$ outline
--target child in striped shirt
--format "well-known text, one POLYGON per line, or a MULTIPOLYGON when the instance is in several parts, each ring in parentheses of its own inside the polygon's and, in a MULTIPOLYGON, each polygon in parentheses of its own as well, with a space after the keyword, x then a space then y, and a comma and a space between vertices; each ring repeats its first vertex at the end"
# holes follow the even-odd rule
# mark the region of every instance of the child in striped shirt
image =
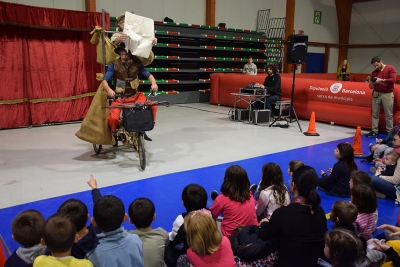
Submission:
POLYGON ((375 217, 374 213, 377 208, 377 200, 375 192, 372 187, 365 185, 354 185, 351 190, 351 202, 357 207, 358 211, 358 215, 356 220, 353 224, 358 235, 359 236, 363 235, 366 240, 371 239, 375 226, 375 217))

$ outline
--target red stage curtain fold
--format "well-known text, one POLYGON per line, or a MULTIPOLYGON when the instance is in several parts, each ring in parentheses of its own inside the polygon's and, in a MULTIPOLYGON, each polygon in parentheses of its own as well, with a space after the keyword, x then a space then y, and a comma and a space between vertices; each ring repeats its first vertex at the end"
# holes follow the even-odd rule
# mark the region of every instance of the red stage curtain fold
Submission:
MULTIPOLYGON (((0 24, 11 24, 30 27, 50 28, 55 29, 90 31, 96 26, 101 26, 101 14, 96 12, 77 11, 39 7, 25 5, 5 2, 0 2, 0 24)), ((109 29, 110 23, 110 18, 108 12, 105 15, 105 29, 109 29)))
POLYGON ((0 42, 5 52, 1 57, 0 64, 0 128, 13 128, 23 126, 55 122, 62 122, 81 119, 85 116, 93 95, 99 84, 95 77, 96 72, 101 72, 101 66, 96 61, 96 47, 90 43, 91 35, 88 29, 92 30, 96 24, 100 25, 101 17, 100 13, 80 12, 43 8, 0 2, 0 42), (24 23, 32 23, 33 27, 28 29, 24 23), (44 28, 50 23, 55 23, 49 28, 44 28), (21 17, 22 12, 30 15, 21 17), (10 11, 13 7, 18 10, 10 11), (57 19, 58 15, 63 19, 57 19), (41 27, 36 27, 39 23, 41 27))

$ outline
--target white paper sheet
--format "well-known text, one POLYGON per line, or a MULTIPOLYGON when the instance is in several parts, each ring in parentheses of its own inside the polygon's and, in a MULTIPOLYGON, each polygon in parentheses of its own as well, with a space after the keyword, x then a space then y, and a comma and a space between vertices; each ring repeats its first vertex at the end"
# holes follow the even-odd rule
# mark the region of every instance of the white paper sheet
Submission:
POLYGON ((127 34, 129 38, 125 39, 126 48, 128 48, 132 53, 134 55, 140 56, 145 58, 149 57, 152 46, 152 42, 154 38, 154 20, 144 17, 133 14, 130 12, 125 12, 125 21, 123 33, 127 34))

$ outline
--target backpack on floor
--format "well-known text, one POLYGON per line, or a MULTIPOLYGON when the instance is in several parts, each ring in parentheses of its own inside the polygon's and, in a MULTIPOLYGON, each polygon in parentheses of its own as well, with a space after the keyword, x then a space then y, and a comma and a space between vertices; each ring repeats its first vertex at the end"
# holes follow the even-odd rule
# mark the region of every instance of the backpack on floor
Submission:
POLYGON ((240 258, 242 261, 249 262, 265 259, 267 255, 273 254, 276 252, 277 244, 276 239, 269 240, 265 241, 258 237, 259 227, 254 225, 249 225, 242 228, 239 232, 234 234, 229 237, 234 255, 240 258))

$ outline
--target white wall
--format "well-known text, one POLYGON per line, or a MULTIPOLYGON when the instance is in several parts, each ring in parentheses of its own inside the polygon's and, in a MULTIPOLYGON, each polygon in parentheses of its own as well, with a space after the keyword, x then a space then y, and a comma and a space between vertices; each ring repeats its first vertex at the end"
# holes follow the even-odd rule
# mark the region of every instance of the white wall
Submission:
MULTIPOLYGON (((338 27, 335 2, 332 0, 321 0, 317 1, 313 0, 296 1, 295 12, 295 21, 294 25, 295 33, 298 33, 299 30, 303 30, 305 34, 309 37, 309 42, 338 43, 338 27), (313 24, 314 15, 314 11, 322 11, 321 24, 313 24)), ((330 48, 330 55, 328 65, 328 72, 336 72, 337 66, 338 49, 330 48)), ((323 46, 315 47, 317 46, 308 46, 308 52, 325 54, 325 47, 323 46)))
POLYGON ((112 1, 108 0, 97 0, 96 7, 99 12, 104 9, 113 16, 118 16, 126 11, 133 11, 135 14, 151 18, 155 20, 163 21, 165 17, 172 18, 175 22, 201 24, 205 24, 205 0, 116 0, 112 1))
POLYGON ((299 30, 303 30, 305 34, 309 36, 309 41, 314 42, 338 43, 338 26, 336 12, 336 8, 335 4, 333 0, 301 0, 296 2, 295 11, 295 23, 294 27, 296 34, 299 30), (321 21, 321 25, 313 24, 314 10, 320 11, 322 12, 321 21))
MULTIPOLYGON (((206 0, 96 0, 96 8, 99 13, 103 8, 112 16, 118 16, 126 11, 133 11, 135 14, 162 21, 166 17, 170 17, 176 22, 199 24, 205 24, 206 8, 206 0)), ((271 9, 270 17, 277 18, 285 17, 286 2, 281 0, 250 0, 246 1, 240 0, 216 0, 216 16, 215 23, 225 22, 227 27, 254 30, 256 29, 257 10, 271 9)), ((11 2, 36 6, 76 10, 85 10, 85 0, 7 0, 7 2, 11 2)))
MULTIPOLYGON (((350 44, 375 44, 400 43, 400 33, 399 29, 400 23, 400 0, 381 0, 355 4, 353 5, 351 26, 350 31, 350 44)), ((348 59, 351 64, 351 72, 369 73, 373 71, 370 61, 374 56, 380 56, 385 64, 389 64, 394 66, 400 73, 400 48, 354 48, 349 50, 348 59)))
POLYGON ((215 21, 217 25, 222 22, 226 23, 226 27, 230 28, 234 28, 254 30, 256 29, 257 19, 258 10, 270 9, 270 18, 278 18, 285 17, 286 7, 286 1, 278 0, 250 0, 246 1, 240 0, 216 0, 216 16, 215 21))

